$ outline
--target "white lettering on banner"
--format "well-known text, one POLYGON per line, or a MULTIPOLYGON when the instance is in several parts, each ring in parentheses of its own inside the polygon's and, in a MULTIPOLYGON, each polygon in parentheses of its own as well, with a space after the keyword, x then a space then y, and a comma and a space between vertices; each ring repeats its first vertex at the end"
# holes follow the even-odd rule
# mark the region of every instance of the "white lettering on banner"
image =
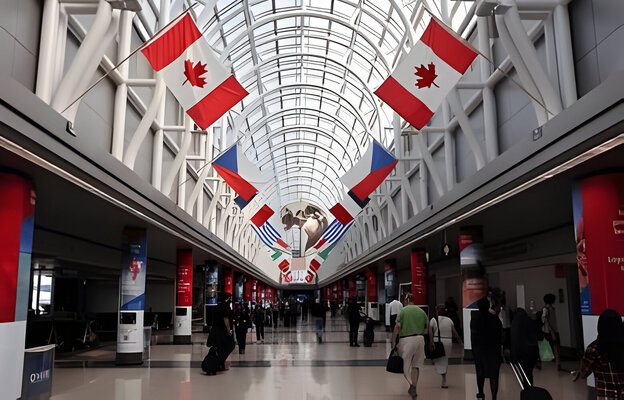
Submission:
POLYGON ((30 374, 30 382, 33 383, 37 383, 45 381, 50 379, 50 369, 45 370, 40 372, 30 374))

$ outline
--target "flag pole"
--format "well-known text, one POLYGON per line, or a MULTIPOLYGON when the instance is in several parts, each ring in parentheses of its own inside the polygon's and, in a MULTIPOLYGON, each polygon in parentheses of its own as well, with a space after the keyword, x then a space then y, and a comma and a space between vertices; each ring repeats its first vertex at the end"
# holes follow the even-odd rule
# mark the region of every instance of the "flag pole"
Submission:
POLYGON ((133 51, 125 58, 119 62, 111 69, 102 76, 97 80, 87 89, 81 94, 64 109, 60 112, 61 114, 65 112, 83 97, 90 91, 99 83, 108 76, 122 64, 128 60, 132 56, 145 47, 151 43, 156 36, 166 29, 171 25, 176 22, 192 9, 199 4, 196 0, 190 7, 183 10, 182 13, 157 32, 147 41, 142 44, 133 51))
POLYGON ((521 84, 511 77, 506 71, 502 69, 489 58, 465 39, 456 33, 452 28, 447 25, 433 14, 429 8, 423 4, 423 7, 431 17, 433 19, 444 29, 450 34, 454 36, 458 40, 489 62, 495 69, 499 71, 507 78, 511 81, 517 86, 534 101, 544 109, 549 115, 555 116, 555 114, 549 110, 543 102, 538 99, 532 94, 521 84))

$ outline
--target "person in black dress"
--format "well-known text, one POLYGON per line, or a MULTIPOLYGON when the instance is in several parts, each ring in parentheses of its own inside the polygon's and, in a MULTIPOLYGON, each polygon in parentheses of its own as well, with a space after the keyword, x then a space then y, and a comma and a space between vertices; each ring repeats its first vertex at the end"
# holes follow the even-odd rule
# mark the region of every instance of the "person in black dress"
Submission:
POLYGON ((539 357, 538 338, 539 327, 536 321, 530 318, 527 313, 523 308, 518 308, 513 315, 513 320, 511 326, 511 362, 520 364, 525 372, 531 384, 533 384, 533 370, 539 357))
POLYGON ((247 306, 239 305, 236 312, 234 319, 235 328, 237 341, 239 349, 239 354, 244 354, 246 346, 246 338, 248 329, 251 324, 251 318, 247 306))
POLYGON ((348 307, 349 333, 350 347, 360 347, 357 342, 358 338, 358 334, 359 326, 361 319, 360 312, 361 308, 357 302, 357 298, 353 297, 348 307))
POLYGON ((231 294, 225 292, 223 300, 219 303, 215 312, 214 321, 207 340, 207 346, 216 348, 218 353, 220 370, 225 370, 225 362, 231 352, 234 350, 235 346, 232 330, 232 312, 230 304, 231 302, 231 294))
POLYGON ((485 395, 483 390, 484 386, 485 378, 489 378, 492 395, 493 400, 497 399, 499 373, 501 362, 502 330, 502 325, 499 318, 490 312, 490 303, 486 298, 482 298, 478 303, 479 312, 473 312, 470 324, 472 348, 476 370, 478 391, 477 398, 484 399, 485 395))

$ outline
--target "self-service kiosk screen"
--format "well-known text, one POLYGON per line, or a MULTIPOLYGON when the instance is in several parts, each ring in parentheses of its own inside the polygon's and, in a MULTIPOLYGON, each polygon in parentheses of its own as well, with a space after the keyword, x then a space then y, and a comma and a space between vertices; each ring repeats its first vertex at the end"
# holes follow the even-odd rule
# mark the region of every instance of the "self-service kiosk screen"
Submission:
POLYGON ((121 313, 120 322, 122 324, 132 325, 136 324, 136 313, 132 312, 123 312, 121 313))
POLYGON ((176 316, 186 316, 187 314, 187 309, 185 308, 176 308, 176 316))

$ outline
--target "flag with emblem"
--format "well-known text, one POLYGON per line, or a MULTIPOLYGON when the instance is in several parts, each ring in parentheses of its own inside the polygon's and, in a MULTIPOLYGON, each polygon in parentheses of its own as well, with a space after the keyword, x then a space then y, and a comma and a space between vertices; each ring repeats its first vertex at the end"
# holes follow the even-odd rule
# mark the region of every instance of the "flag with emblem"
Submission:
POLYGON ((277 249, 271 257, 273 261, 277 263, 280 271, 281 276, 283 276, 285 282, 290 283, 293 279, 290 266, 290 263, 287 258, 285 253, 278 250, 277 249))
POLYGON ((415 128, 420 129, 427 124, 448 93, 457 83, 476 57, 478 52, 455 33, 434 18, 432 18, 421 38, 412 48, 391 74, 374 93, 379 97, 415 128))
POLYGON ((320 251, 314 255, 313 259, 310 262, 307 269, 307 274, 304 280, 308 283, 311 283, 314 279, 317 274, 319 269, 321 265, 328 257, 330 252, 335 248, 337 243, 335 242, 330 245, 324 248, 324 250, 320 251))
POLYGON ((167 86, 187 113, 201 129, 206 129, 248 94, 232 74, 219 60, 217 56, 197 27, 190 13, 186 13, 177 21, 161 31, 141 50, 155 71, 160 71, 167 86))

